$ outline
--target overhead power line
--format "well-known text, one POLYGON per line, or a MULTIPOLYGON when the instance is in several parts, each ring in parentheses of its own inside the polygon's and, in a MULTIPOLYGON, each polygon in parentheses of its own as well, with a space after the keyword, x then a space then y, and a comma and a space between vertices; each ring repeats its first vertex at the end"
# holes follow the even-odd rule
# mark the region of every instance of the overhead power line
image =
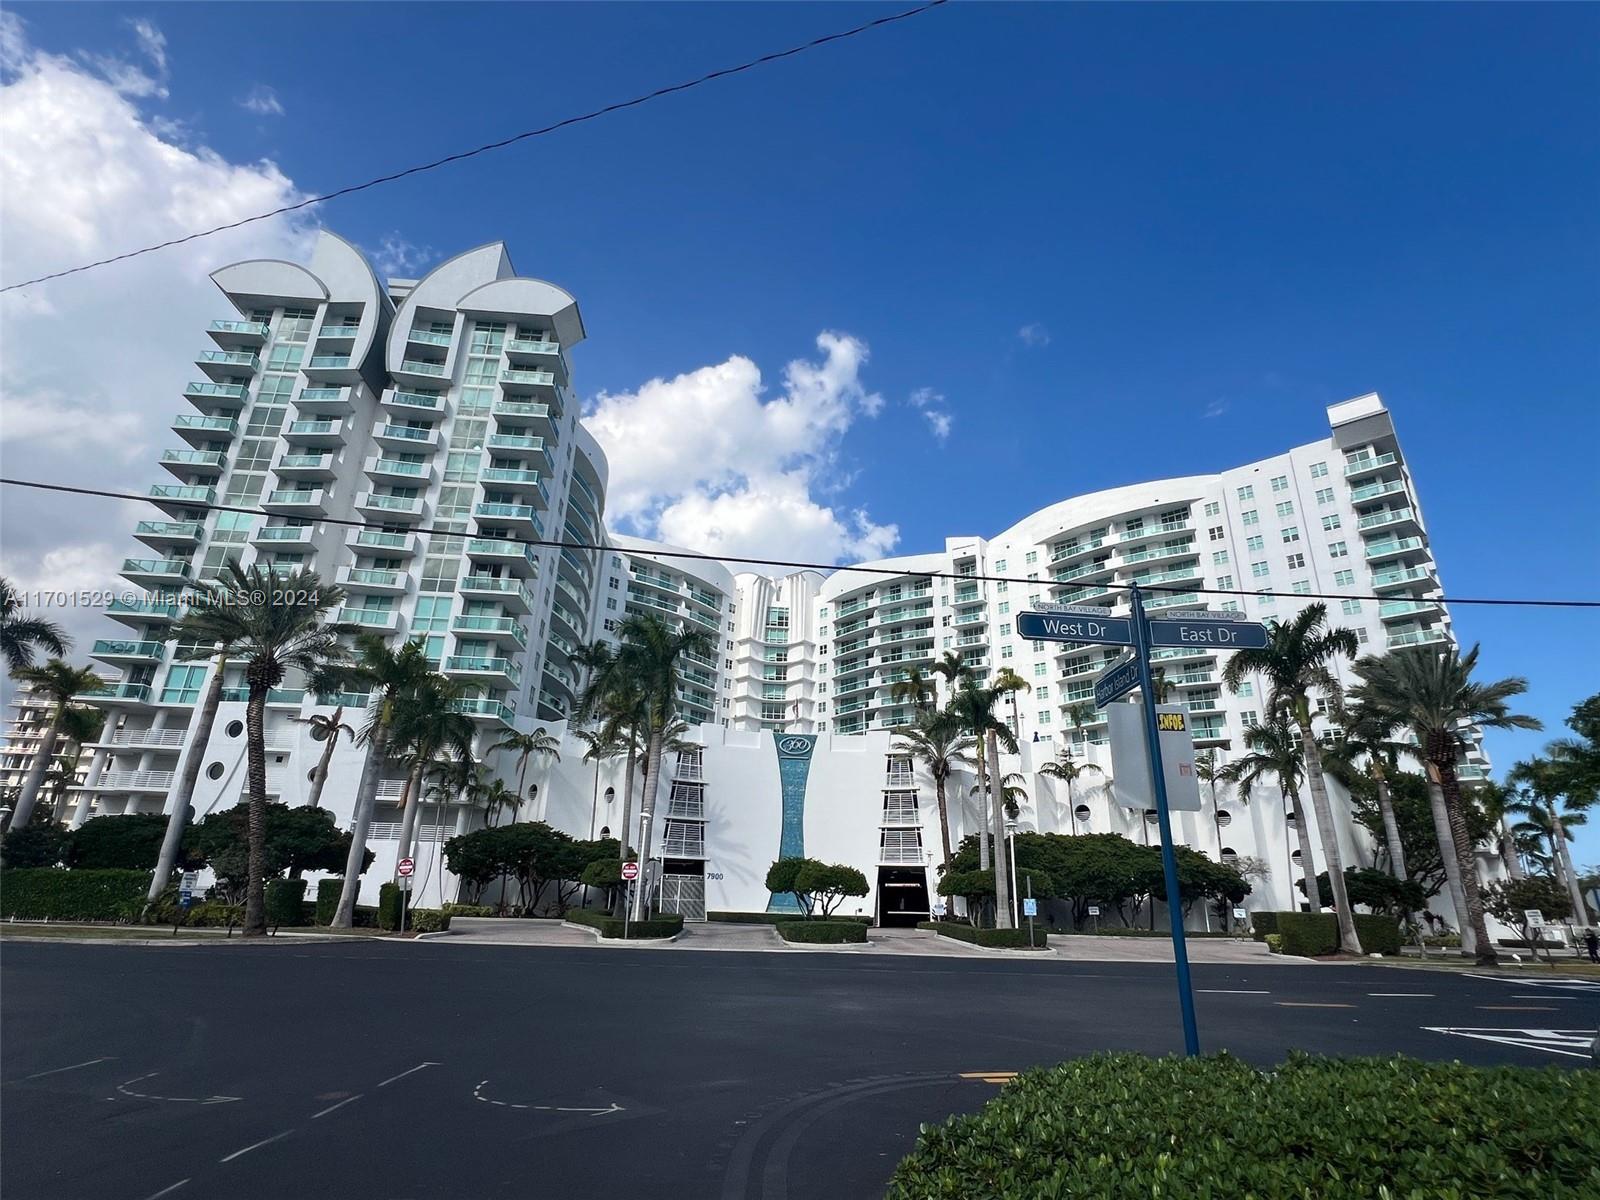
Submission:
MULTIPOLYGON (((1061 586, 1061 582, 1004 575, 911 570, 861 564, 838 564, 677 550, 651 550, 645 553, 652 557, 816 571, 826 573, 856 573, 884 577, 905 577, 972 582, 993 582, 1046 587, 1061 586)), ((1208 588, 1179 583, 1174 585, 1139 584, 1143 592, 1170 594, 1198 594, 1245 598, 1267 596, 1296 600, 1386 600, 1392 597, 1347 593, 1317 593, 1208 588)), ((171 502, 143 494, 0 476, 0 484, 50 492, 144 503, 156 506, 171 502)), ((1600 609, 1600 600, 1458 597, 1432 597, 1438 604, 1586 609, 1600 609)), ((555 539, 507 537, 507 543, 542 548, 631 553, 626 547, 597 543, 555 539)), ((183 501, 184 506, 209 511, 271 517, 264 509, 199 501, 183 501)), ((361 529, 384 529, 381 522, 324 516, 316 518, 316 523, 361 529)), ((407 532, 446 537, 466 537, 465 532, 420 525, 408 528, 407 532)), ((1104 591, 1131 592, 1132 584, 1105 583, 1104 591)))
POLYGON ((197 240, 433 170, 599 118, 748 71, 920 15, 944 4, 949 0, 931 0, 919 6, 888 15, 781 50, 624 100, 495 141, 320 194, 245 218, 144 247, 1 287, 0 294, 83 272, 197 240))

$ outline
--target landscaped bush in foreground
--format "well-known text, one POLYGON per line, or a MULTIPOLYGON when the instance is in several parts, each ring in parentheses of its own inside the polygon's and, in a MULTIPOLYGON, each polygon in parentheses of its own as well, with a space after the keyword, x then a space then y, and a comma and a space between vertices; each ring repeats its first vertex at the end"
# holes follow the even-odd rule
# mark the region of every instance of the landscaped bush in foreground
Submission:
POLYGON ((130 922, 139 919, 152 878, 149 871, 127 869, 71 870, 43 867, 8 869, 0 875, 0 918, 130 922))
POLYGON ((1250 922, 1252 934, 1255 940, 1264 941, 1267 936, 1278 932, 1278 913, 1271 911, 1258 911, 1250 914, 1250 922))
MULTIPOLYGON (((626 934, 630 939, 663 938, 675 936, 682 931, 683 917, 672 914, 645 920, 627 922, 626 934)), ((565 920, 597 929, 603 938, 622 938, 624 934, 624 920, 594 910, 573 908, 568 910, 565 916, 565 920)))
POLYGON ((1099 1055, 1022 1075, 977 1113, 924 1128, 915 1151, 899 1165, 887 1193, 889 1200, 1035 1200, 1042 1197, 1092 1197, 1096 1200, 1149 1200, 1151 1196, 1325 1200, 1461 1200, 1484 1197, 1536 1200, 1575 1200, 1600 1195, 1600 1072, 1557 1068, 1477 1067, 1400 1059, 1326 1059, 1296 1054, 1274 1072, 1263 1072, 1227 1055, 1192 1059, 1099 1055))
POLYGON ((496 916, 497 911, 493 906, 456 903, 446 903, 442 910, 446 915, 465 917, 492 917, 496 916))
POLYGON ((1282 954, 1309 957, 1337 954, 1340 948, 1340 939, 1337 915, 1332 913, 1295 913, 1283 912, 1278 914, 1277 932, 1282 938, 1282 954))
POLYGON ((1006 949, 1041 950, 1047 948, 1048 936, 1043 930, 1035 930, 1033 934, 1033 945, 1029 945, 1029 932, 1028 928, 1006 930, 1002 929, 978 928, 962 923, 947 921, 927 921, 918 923, 918 929, 931 930, 942 935, 985 947, 1006 949))
POLYGON ((790 921, 778 923, 775 927, 781 938, 792 943, 825 944, 866 943, 868 926, 861 921, 849 920, 813 920, 809 921, 790 921))
POLYGON ((418 934, 443 932, 449 930, 452 914, 436 909, 410 909, 408 913, 408 929, 418 934))
POLYGON ((1401 952, 1402 940, 1398 918, 1391 915, 1381 914, 1357 914, 1352 916, 1363 951, 1368 954, 1397 955, 1401 952))

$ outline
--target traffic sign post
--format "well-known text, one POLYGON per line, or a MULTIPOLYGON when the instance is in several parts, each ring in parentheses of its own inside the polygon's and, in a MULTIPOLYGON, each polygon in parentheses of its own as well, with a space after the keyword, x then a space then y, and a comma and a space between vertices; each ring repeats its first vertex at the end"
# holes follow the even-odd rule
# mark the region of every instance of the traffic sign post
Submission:
POLYGON ((399 932, 403 934, 406 930, 407 918, 407 910, 409 906, 410 879, 415 869, 414 859, 410 857, 402 857, 397 861, 396 872, 399 881, 400 901, 399 932))
POLYGON ((1148 645, 1156 647, 1177 647, 1200 646, 1219 650, 1262 649, 1270 645, 1270 634, 1263 623, 1231 619, 1233 615, 1198 613, 1153 617, 1148 620, 1148 645))
POLYGON ((1094 682, 1094 699, 1096 708, 1105 708, 1114 700, 1138 686, 1139 676, 1137 661, 1131 656, 1126 656, 1107 668, 1094 682))

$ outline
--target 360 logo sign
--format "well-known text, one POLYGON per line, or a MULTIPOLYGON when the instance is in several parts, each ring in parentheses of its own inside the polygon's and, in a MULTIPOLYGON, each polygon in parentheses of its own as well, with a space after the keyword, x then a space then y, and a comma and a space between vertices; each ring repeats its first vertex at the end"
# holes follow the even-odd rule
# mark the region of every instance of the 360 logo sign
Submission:
POLYGON ((815 736, 797 735, 786 735, 778 738, 776 744, 778 753, 783 757, 802 758, 807 758, 811 755, 815 741, 815 736))

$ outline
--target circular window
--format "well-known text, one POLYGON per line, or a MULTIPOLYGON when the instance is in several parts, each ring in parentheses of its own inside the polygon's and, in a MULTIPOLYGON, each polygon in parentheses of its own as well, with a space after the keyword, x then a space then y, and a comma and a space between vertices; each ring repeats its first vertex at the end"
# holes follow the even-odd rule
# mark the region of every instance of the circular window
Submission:
POLYGON ((244 732, 244 726, 242 722, 238 720, 234 720, 227 725, 225 731, 226 735, 231 738, 237 738, 244 732))
POLYGON ((225 771, 223 763, 219 762, 214 762, 206 768, 207 777, 212 780, 216 780, 221 778, 225 771))
POLYGON ((314 767, 307 772, 307 777, 308 781, 315 782, 317 772, 317 768, 314 767))
POLYGON ((607 787, 604 794, 605 800, 608 805, 614 802, 615 798, 615 787, 607 787))
POLYGON ((310 729, 310 737, 314 740, 319 741, 325 741, 328 735, 328 731, 322 726, 313 725, 310 729))
POLYGON ((1223 863, 1229 863, 1237 859, 1237 853, 1235 849, 1230 847, 1224 847, 1221 852, 1221 858, 1223 863))
POLYGON ((603 826, 600 832, 600 838, 605 839, 610 838, 611 834, 608 826, 603 826))
POLYGON ((1231 824, 1232 818, 1232 814, 1224 810, 1220 810, 1216 813, 1215 820, 1216 825, 1220 827, 1226 827, 1231 824))
POLYGON ((1291 855, 1291 858, 1296 861, 1300 860, 1302 856, 1302 851, 1299 849, 1294 849, 1291 855))
POLYGON ((1152 825, 1158 823, 1158 814, 1156 810, 1151 809, 1144 812, 1144 818, 1147 823, 1152 825))
POLYGON ((1087 822, 1090 818, 1092 814, 1089 806, 1079 804, 1074 810, 1074 816, 1080 822, 1087 822))

